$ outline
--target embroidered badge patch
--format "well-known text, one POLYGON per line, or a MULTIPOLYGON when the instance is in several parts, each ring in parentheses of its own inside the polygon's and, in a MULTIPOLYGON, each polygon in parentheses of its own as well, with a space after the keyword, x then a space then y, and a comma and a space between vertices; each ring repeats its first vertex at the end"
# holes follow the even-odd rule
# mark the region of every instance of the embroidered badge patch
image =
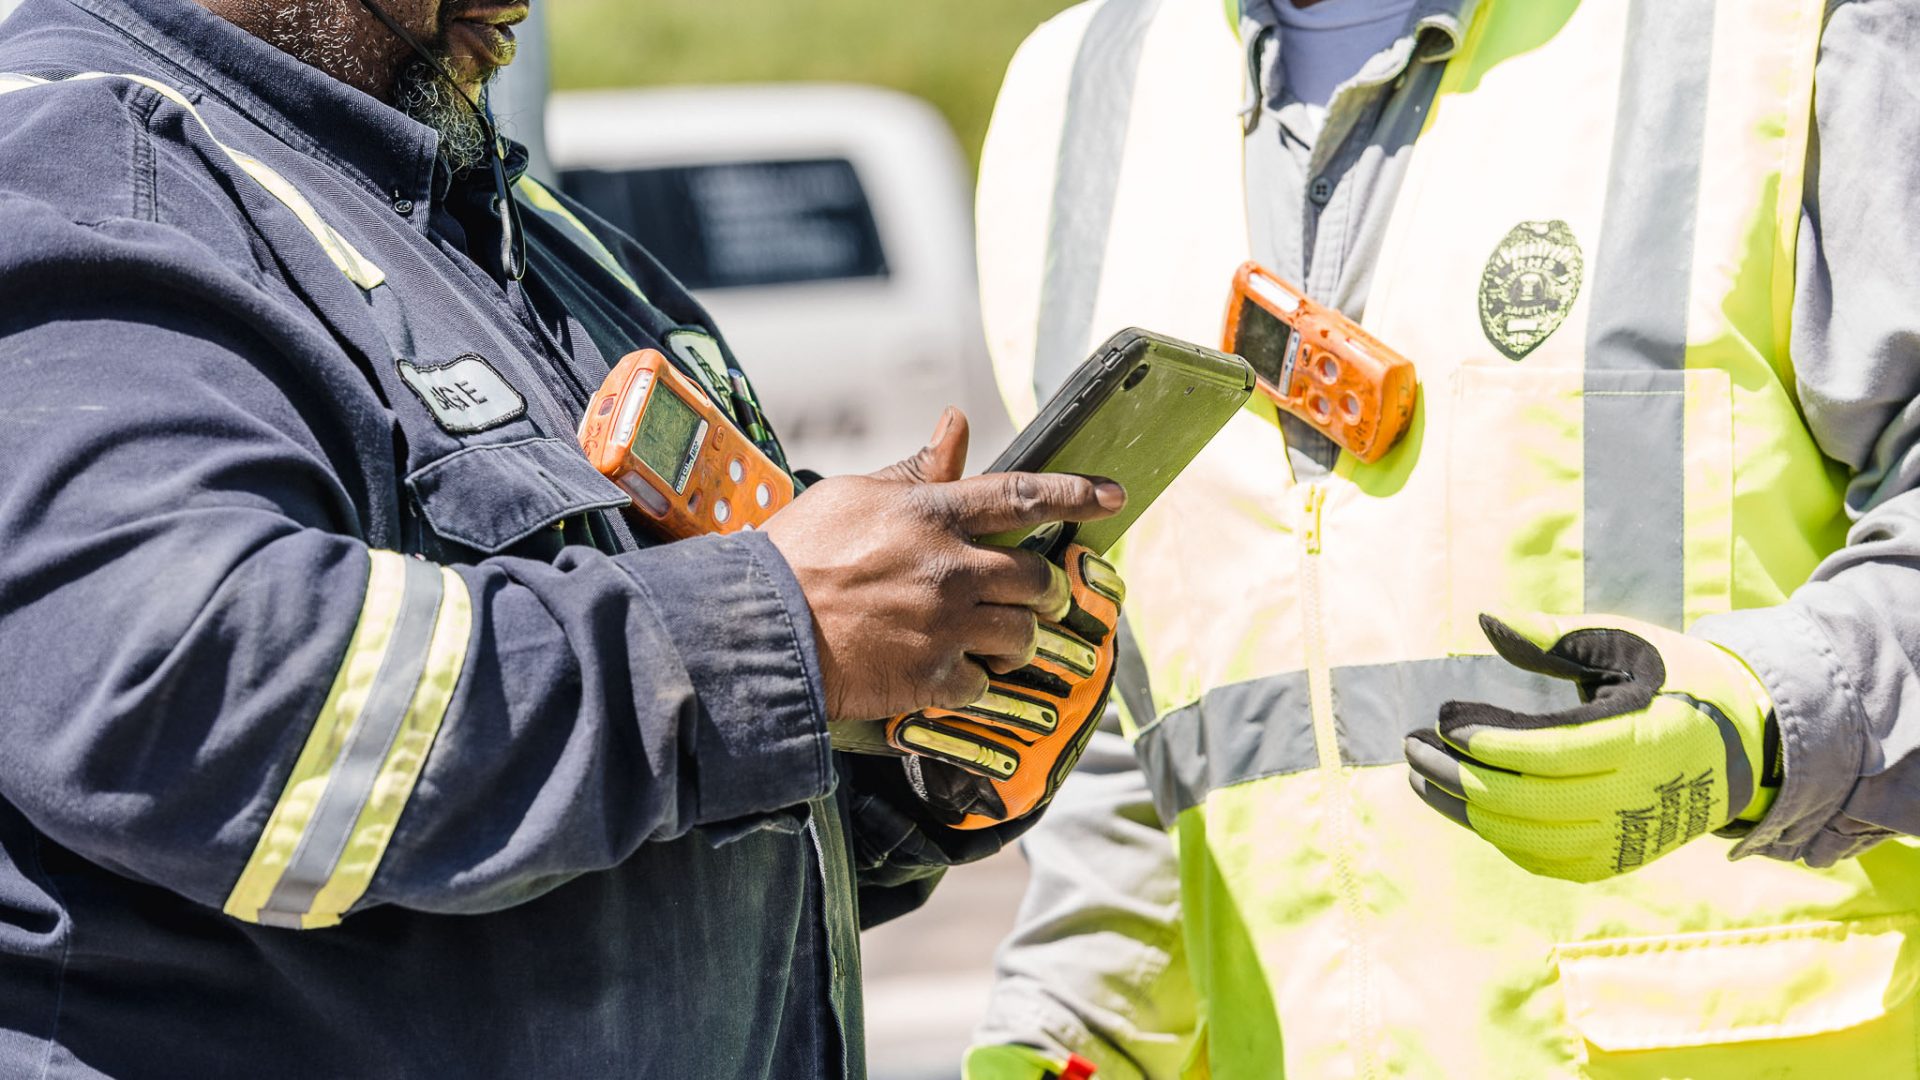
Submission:
POLYGON ((403 379, 428 407, 441 427, 453 434, 470 434, 499 426, 525 414, 526 401, 484 358, 476 354, 465 354, 446 364, 422 368, 404 359, 396 363, 403 379))
POLYGON ((1514 227, 1499 243, 1485 265, 1478 294, 1480 320, 1487 339, 1511 360, 1518 361, 1535 349, 1563 323, 1579 294, 1585 263, 1578 243, 1566 221, 1555 220, 1546 222, 1524 222, 1514 227))

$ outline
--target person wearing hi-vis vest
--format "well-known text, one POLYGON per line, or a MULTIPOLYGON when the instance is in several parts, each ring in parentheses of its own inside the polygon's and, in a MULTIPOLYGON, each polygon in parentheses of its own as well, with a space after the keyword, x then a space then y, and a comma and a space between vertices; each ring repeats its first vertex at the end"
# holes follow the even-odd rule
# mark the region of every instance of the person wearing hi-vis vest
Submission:
POLYGON ((1011 64, 985 147, 977 206, 984 319, 1001 387, 1017 416, 1030 415, 1090 343, 1126 324, 1213 343, 1237 269, 1251 259, 1353 319, 1416 367, 1418 400, 1399 443, 1365 463, 1259 395, 1131 531, 1117 558, 1130 586, 1116 718, 1024 845, 1034 874, 966 1067, 973 1080, 1044 1077, 1075 1052, 1110 1077, 1920 1076, 1920 891, 1920 742, 1920 469, 1920 216, 1913 203, 1920 125, 1912 94, 1920 5, 1904 0, 1248 0, 1093 1, 1037 29, 1011 64))

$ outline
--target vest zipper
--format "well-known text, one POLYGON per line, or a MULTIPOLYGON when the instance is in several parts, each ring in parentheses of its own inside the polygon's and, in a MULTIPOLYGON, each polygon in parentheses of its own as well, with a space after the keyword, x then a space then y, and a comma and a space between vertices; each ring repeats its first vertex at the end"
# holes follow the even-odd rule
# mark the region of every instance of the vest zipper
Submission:
POLYGON ((1325 642, 1321 558, 1324 541, 1323 513, 1328 489, 1318 482, 1305 485, 1300 584, 1310 708, 1326 816, 1327 855, 1332 866, 1335 892, 1343 915, 1350 952, 1347 973, 1350 980, 1349 1040, 1358 1077, 1375 1080, 1383 1074, 1377 1058, 1369 950, 1364 934, 1365 918, 1354 858, 1352 835, 1355 812, 1353 797, 1342 763, 1325 642))
POLYGON ((1320 558, 1323 540, 1322 517, 1326 490, 1320 483, 1309 483, 1305 487, 1301 596, 1311 714, 1319 765, 1323 770, 1339 768, 1341 764, 1332 705, 1329 665, 1326 661, 1320 573, 1320 558))

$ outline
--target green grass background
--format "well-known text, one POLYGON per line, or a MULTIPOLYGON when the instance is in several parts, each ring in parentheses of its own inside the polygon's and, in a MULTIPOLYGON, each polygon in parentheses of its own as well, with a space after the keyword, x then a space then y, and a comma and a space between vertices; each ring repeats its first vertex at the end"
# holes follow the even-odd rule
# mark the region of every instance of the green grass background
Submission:
POLYGON ((1073 0, 558 0, 548 7, 553 82, 558 89, 725 82, 840 81, 885 85, 928 99, 949 119, 969 159, 976 163, 997 87, 1012 53, 1030 30, 1073 0))

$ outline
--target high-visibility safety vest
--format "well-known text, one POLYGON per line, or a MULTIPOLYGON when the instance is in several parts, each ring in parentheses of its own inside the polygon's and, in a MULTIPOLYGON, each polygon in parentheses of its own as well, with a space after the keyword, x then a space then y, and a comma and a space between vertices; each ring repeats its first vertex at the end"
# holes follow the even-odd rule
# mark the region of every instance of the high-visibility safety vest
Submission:
MULTIPOLYGON (((1447 66, 1398 196, 1365 313, 1368 330, 1416 361, 1421 401, 1405 440, 1373 466, 1344 457, 1327 477, 1296 484, 1271 407, 1250 405, 1131 532, 1120 553, 1152 706, 1135 745, 1179 854, 1185 948, 1202 1020, 1189 1074, 1224 1077, 1919 1076, 1915 996, 1920 850, 1893 842, 1827 872, 1761 859, 1727 862, 1727 841, 1709 837, 1621 879, 1585 886, 1532 877, 1409 792, 1401 739, 1453 698, 1565 707, 1570 689, 1519 674, 1491 655, 1475 616, 1503 608, 1620 613, 1681 627, 1712 613, 1781 602, 1843 538, 1842 473, 1820 454, 1797 413, 1786 344, 1821 0, 1484 0, 1447 66)), ((981 291, 994 363, 1014 412, 1026 416, 1100 338, 1133 323, 1208 344, 1217 340, 1232 272, 1249 254, 1243 185, 1244 54, 1218 0, 1093 0, 1037 30, 1012 63, 985 149, 978 202, 981 291)))

